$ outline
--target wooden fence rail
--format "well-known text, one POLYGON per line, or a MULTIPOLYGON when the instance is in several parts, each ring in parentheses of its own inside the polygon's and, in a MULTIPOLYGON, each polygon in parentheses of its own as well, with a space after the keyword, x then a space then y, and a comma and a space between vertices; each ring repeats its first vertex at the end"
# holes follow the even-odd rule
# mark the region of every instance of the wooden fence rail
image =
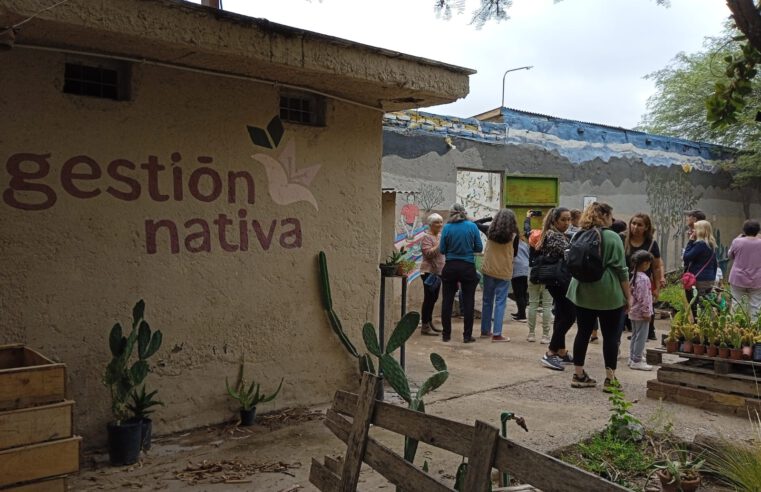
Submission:
POLYGON ((469 467, 464 486, 465 492, 485 492, 489 489, 492 468, 509 473, 521 481, 532 485, 546 492, 582 491, 587 492, 621 492, 627 489, 571 465, 500 436, 497 428, 480 421, 473 426, 418 412, 375 400, 375 390, 380 381, 374 376, 366 372, 363 377, 359 395, 341 391, 337 392, 324 424, 348 446, 343 464, 326 456, 325 465, 313 459, 310 471, 310 482, 324 492, 355 492, 362 462, 366 463, 392 483, 403 487, 406 492, 454 492, 453 488, 419 468, 368 435, 369 427, 373 425, 468 458, 469 467))

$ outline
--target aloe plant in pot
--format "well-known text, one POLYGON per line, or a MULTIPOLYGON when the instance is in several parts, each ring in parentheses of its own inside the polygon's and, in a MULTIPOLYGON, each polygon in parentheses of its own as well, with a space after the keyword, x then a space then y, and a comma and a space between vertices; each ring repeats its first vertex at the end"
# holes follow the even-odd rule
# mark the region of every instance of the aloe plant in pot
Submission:
POLYGON ((136 388, 142 384, 150 371, 148 359, 158 351, 162 342, 162 334, 160 330, 153 332, 144 317, 145 303, 142 299, 133 306, 131 331, 125 337, 122 327, 119 323, 114 324, 109 335, 109 345, 112 358, 105 370, 103 381, 110 391, 114 421, 108 423, 108 447, 111 465, 128 465, 137 462, 142 443, 142 421, 135 419, 129 407, 129 401, 136 388), (132 356, 137 355, 137 360, 132 356))
POLYGON ((152 431, 152 419, 148 416, 154 412, 153 407, 160 406, 164 406, 163 402, 153 399, 159 390, 156 390, 146 393, 145 384, 138 390, 134 390, 131 395, 131 402, 127 405, 129 410, 133 413, 135 419, 140 421, 141 425, 141 448, 146 451, 150 449, 151 445, 152 431))
POLYGON ((253 425, 255 418, 257 405, 260 403, 266 403, 272 401, 279 393, 282 387, 283 382, 282 378, 275 392, 270 395, 260 392, 260 384, 253 381, 247 387, 244 372, 244 363, 241 362, 237 383, 234 387, 230 387, 229 382, 226 377, 226 388, 230 397, 237 401, 240 405, 240 426, 249 426, 253 425))

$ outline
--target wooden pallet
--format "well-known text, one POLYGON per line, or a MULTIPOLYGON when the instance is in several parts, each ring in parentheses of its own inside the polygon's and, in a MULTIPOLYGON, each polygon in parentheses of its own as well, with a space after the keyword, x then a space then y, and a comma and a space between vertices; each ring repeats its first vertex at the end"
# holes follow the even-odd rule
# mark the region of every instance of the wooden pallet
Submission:
POLYGON ((761 411, 761 363, 749 361, 738 361, 678 352, 672 353, 686 360, 675 363, 662 364, 662 355, 667 352, 662 349, 648 349, 647 354, 648 363, 661 364, 655 380, 648 381, 647 397, 675 402, 718 412, 746 417, 749 411, 761 411))

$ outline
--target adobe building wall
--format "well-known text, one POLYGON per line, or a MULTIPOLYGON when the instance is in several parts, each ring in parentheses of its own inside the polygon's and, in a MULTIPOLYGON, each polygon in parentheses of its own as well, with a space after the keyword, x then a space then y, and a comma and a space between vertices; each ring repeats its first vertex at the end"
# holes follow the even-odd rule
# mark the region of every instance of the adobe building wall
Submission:
POLYGON ((106 422, 111 420, 109 394, 101 379, 110 355, 106 338, 114 322, 129 323, 132 305, 142 297, 150 327, 163 331, 164 345, 154 358, 147 384, 166 405, 156 412, 154 430, 159 434, 232 419, 237 408, 225 393, 225 376, 233 380, 245 355, 247 378, 261 382, 263 391, 272 391, 282 376, 285 380, 281 395, 258 412, 328 401, 337 388, 355 385, 356 366, 331 331, 320 303, 316 257, 321 249, 328 255, 335 307, 352 339, 359 340, 361 323, 374 318, 380 248, 381 170, 380 113, 328 99, 325 127, 284 124, 283 137, 270 136, 276 148, 255 145, 246 126, 265 128, 279 114, 277 90, 268 86, 157 67, 132 65, 131 100, 115 101, 62 94, 65 55, 16 49, 1 54, 0 92, 0 209, 0 307, 0 343, 23 342, 68 365, 68 395, 75 400, 76 431, 85 436, 87 446, 104 444, 106 422))
MULTIPOLYGON (((730 175, 720 169, 728 157, 723 148, 682 140, 563 120, 515 115, 504 109, 507 125, 414 112, 387 113, 384 123, 383 185, 408 190, 424 190, 436 186, 442 193, 441 204, 433 208, 443 210, 468 190, 456 190, 458 169, 499 172, 508 175, 545 175, 558 177, 560 184, 560 206, 583 209, 584 197, 592 197, 613 205, 615 217, 625 220, 638 211, 649 213, 656 223, 656 238, 664 252, 668 271, 678 267, 684 242, 683 211, 698 208, 705 211, 726 247, 738 233, 746 216, 759 218, 761 214, 761 191, 732 188, 730 175)), ((398 211, 407 203, 406 196, 397 198, 398 211)))

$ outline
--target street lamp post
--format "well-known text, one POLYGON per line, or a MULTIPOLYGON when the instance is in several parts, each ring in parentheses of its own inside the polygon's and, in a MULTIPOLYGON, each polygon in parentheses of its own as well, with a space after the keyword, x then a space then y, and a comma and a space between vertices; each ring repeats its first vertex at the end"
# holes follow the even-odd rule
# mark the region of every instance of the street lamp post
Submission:
POLYGON ((504 107, 505 89, 505 83, 506 75, 510 72, 521 70, 529 70, 534 67, 532 66, 521 66, 523 67, 519 67, 506 70, 503 76, 502 87, 502 99, 501 106, 499 107, 504 107))

